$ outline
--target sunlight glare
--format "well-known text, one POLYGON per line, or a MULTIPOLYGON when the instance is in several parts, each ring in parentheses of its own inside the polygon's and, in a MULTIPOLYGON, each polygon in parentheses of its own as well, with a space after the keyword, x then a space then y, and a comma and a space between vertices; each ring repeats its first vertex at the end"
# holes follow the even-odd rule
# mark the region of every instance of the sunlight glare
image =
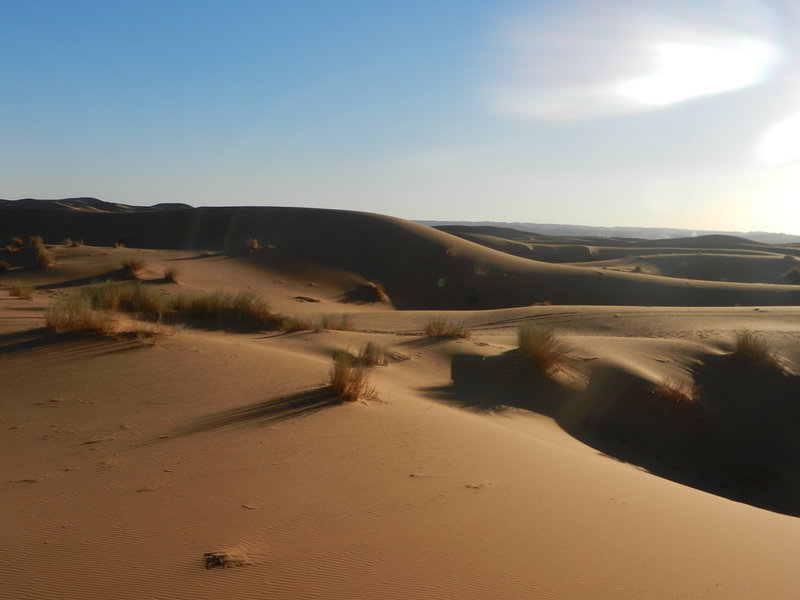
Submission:
POLYGON ((768 129, 763 135, 758 146, 757 152, 762 161, 767 164, 774 165, 784 164, 800 160, 800 112, 780 121, 768 129))
POLYGON ((656 45, 654 71, 652 75, 628 81, 618 88, 618 93, 647 105, 664 105, 696 97, 724 92, 744 87, 756 83, 776 60, 778 52, 773 45, 757 40, 738 40, 734 43, 712 46, 672 43, 656 45))

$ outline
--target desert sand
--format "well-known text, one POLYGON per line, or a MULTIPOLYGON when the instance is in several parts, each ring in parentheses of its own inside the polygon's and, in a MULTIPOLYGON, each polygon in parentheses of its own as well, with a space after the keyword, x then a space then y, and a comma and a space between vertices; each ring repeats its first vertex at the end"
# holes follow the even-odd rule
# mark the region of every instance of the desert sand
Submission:
POLYGON ((0 251, 0 431, 0 505, 3 526, 2 599, 351 599, 355 598, 472 599, 796 599, 800 576, 794 561, 800 550, 800 445, 796 440, 800 393, 800 246, 771 246, 729 236, 653 241, 599 238, 551 238, 507 230, 457 227, 438 230, 387 216, 342 211, 286 208, 195 209, 172 205, 143 210, 84 201, 0 206, 0 242, 20 237, 23 246, 0 251), (141 261, 137 284, 167 297, 220 290, 257 293, 280 315, 313 324, 299 329, 199 321, 154 323, 140 315, 117 310, 113 332, 55 332, 47 327, 46 310, 93 282, 128 280, 122 263, 141 261), (368 369, 372 392, 352 402, 338 402, 327 385, 335 353, 358 353, 369 341, 386 349, 386 364, 368 369), (517 328, 530 322, 554 330, 566 354, 561 368, 548 377, 525 368, 517 348, 517 328), (736 333, 747 330, 771 347, 775 365, 753 365, 732 360, 736 333), (468 328, 467 338, 435 338, 422 333, 436 317, 468 328), (690 401, 656 399, 642 392, 664 382, 689 392, 690 401), (40 267, 28 237, 41 235, 52 264, 40 267), (218 568, 204 560, 206 552, 225 557, 218 568), (342 330, 321 325, 346 317, 342 330), (31 298, 11 295, 21 285, 31 298))

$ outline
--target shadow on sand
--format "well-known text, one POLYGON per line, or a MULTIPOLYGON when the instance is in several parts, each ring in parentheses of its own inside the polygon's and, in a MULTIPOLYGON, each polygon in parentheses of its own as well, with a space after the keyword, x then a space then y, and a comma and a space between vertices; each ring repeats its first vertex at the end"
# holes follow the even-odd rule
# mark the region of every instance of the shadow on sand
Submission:
POLYGON ((298 417, 306 416, 341 403, 330 387, 322 387, 260 402, 224 411, 204 417, 185 427, 176 430, 166 437, 175 438, 211 431, 244 426, 259 426, 268 425, 298 417))
POLYGON ((800 436, 796 435, 800 420, 800 378, 777 369, 736 363, 728 356, 707 356, 692 372, 697 392, 695 402, 671 402, 652 397, 650 383, 624 370, 607 366, 595 367, 585 390, 572 389, 524 370, 513 351, 496 357, 456 355, 451 363, 451 385, 421 389, 439 400, 472 411, 497 413, 511 407, 528 410, 551 417, 569 434, 610 457, 644 468, 651 473, 729 499, 792 516, 800 516, 800 436))

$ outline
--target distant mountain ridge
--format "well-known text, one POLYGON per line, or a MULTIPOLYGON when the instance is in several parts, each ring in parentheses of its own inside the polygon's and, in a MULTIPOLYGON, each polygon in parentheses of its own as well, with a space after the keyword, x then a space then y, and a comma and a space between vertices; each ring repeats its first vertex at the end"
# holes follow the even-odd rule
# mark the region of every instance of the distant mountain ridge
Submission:
POLYGON ((151 206, 137 206, 108 202, 92 197, 80 197, 76 198, 52 199, 37 199, 29 198, 14 200, 0 199, 0 208, 13 209, 54 209, 75 210, 91 212, 147 212, 159 210, 168 210, 191 209, 190 205, 179 203, 162 203, 151 206))
POLYGON ((645 227, 600 227, 576 225, 554 224, 543 224, 523 222, 456 221, 444 221, 416 220, 415 222, 433 227, 458 226, 503 228, 545 235, 572 237, 600 237, 645 239, 649 240, 681 238, 689 238, 710 235, 721 235, 734 236, 758 242, 769 244, 789 244, 800 243, 800 235, 794 235, 782 233, 760 232, 744 232, 645 227))

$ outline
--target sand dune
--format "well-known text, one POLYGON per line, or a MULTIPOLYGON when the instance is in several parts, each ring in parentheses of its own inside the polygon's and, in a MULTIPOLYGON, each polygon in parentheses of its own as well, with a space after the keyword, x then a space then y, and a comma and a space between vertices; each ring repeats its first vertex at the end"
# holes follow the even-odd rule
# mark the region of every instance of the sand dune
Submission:
MULTIPOLYGON (((642 258, 610 258, 577 266, 526 259, 399 219, 360 213, 294 209, 191 209, 103 212, 61 207, 54 209, 0 208, 0 237, 43 235, 56 265, 35 268, 35 249, 26 246, 1 257, 11 268, 0 272, 1 467, 0 498, 7 558, 0 565, 0 598, 240 598, 298 599, 403 598, 660 598, 794 599, 800 579, 791 560, 800 547, 800 447, 794 434, 800 378, 800 312, 797 286, 692 280, 664 276, 694 254, 635 250, 642 258), (168 321, 154 338, 133 333, 157 326, 143 314, 118 312, 116 334, 54 333, 45 326, 44 310, 94 281, 127 281, 122 262, 142 261, 139 285, 167 298, 222 289, 260 293, 276 313, 317 324, 328 315, 349 315, 349 328, 317 327, 289 332, 263 325, 168 321), (369 370, 376 395, 351 403, 338 403, 327 384, 334 356, 361 350, 370 342, 386 348, 386 364, 369 370), (527 323, 554 329, 566 358, 552 378, 539 376, 521 361, 516 330, 527 323), (733 355, 735 332, 753 331, 773 349, 776 365, 740 362, 733 355), (465 325, 469 338, 429 338, 422 331, 435 318, 465 325), (651 391, 664 382, 691 391, 691 401, 666 401, 651 391), (372 282, 385 286, 390 303, 357 294, 372 282), (224 554, 229 568, 205 568, 204 553, 224 554), (15 282, 33 287, 30 299, 10 295, 15 282), (65 236, 86 241, 82 247, 60 244, 65 236), (660 274, 621 273, 638 265, 660 274), (466 295, 471 284, 480 292, 475 301, 466 295), (176 283, 163 275, 176 268, 176 283)), ((790 261, 772 247, 747 252, 734 240, 717 240, 689 266, 713 278, 716 268, 768 271, 790 261)))

